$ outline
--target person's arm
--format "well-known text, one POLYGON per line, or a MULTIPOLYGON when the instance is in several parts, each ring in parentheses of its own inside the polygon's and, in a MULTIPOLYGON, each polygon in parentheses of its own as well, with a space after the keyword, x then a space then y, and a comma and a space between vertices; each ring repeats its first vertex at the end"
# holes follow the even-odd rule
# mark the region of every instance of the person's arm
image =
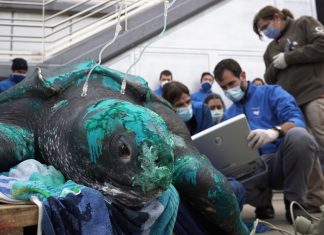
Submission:
POLYGON ((267 84, 275 84, 277 81, 277 77, 278 69, 274 67, 273 63, 272 58, 269 57, 269 46, 265 53, 263 57, 266 68, 266 70, 264 76, 264 80, 265 80, 267 84))
POLYGON ((278 69, 274 67, 273 63, 271 63, 267 69, 266 67, 266 71, 264 75, 264 78, 267 84, 276 84, 277 81, 277 77, 278 69))
POLYGON ((310 63, 315 63, 324 60, 324 29, 320 22, 315 19, 311 17, 305 17, 300 18, 299 26, 305 36, 306 44, 304 45, 298 45, 290 51, 285 53, 285 60, 288 65, 310 63))
POLYGON ((275 141, 277 138, 282 137, 288 132, 288 130, 296 126, 301 127, 305 127, 304 118, 302 113, 293 97, 279 86, 275 86, 271 93, 267 94, 269 98, 269 102, 271 106, 274 111, 274 116, 278 121, 278 125, 272 127, 268 129, 257 129, 250 132, 247 138, 249 147, 255 148, 259 148, 268 143, 275 141))

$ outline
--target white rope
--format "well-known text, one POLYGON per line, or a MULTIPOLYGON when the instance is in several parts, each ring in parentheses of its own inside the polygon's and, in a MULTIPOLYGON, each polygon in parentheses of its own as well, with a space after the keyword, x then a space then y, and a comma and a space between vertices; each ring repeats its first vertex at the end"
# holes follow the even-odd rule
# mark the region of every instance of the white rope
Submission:
POLYGON ((93 66, 89 72, 86 79, 85 83, 84 83, 81 96, 84 97, 87 95, 88 87, 88 82, 91 74, 97 66, 101 65, 102 59, 102 54, 105 49, 113 43, 114 43, 117 38, 119 34, 122 29, 122 27, 120 24, 120 19, 122 8, 122 4, 119 4, 118 16, 116 26, 115 33, 113 39, 106 44, 101 50, 99 53, 98 63, 93 66))
POLYGON ((148 47, 154 42, 160 38, 164 33, 166 29, 167 23, 167 21, 168 9, 177 1, 175 0, 170 4, 168 0, 165 0, 164 3, 164 25, 162 31, 155 37, 146 44, 140 53, 140 55, 136 58, 134 62, 127 70, 123 79, 120 92, 121 94, 125 94, 126 86, 126 79, 129 75, 130 70, 138 63, 147 47, 148 47))

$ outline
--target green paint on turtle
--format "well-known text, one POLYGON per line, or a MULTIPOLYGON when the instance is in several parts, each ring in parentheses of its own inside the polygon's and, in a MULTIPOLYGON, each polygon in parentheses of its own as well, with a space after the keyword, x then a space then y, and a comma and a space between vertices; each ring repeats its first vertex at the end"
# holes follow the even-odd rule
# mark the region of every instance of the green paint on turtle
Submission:
POLYGON ((90 159, 95 164, 97 159, 102 156, 102 151, 103 141, 105 137, 109 137, 117 128, 124 128, 130 135, 134 136, 140 164, 143 171, 138 175, 132 179, 132 186, 139 185, 145 193, 158 186, 166 189, 171 182, 173 169, 174 153, 174 144, 166 125, 162 118, 154 112, 144 107, 125 101, 115 99, 99 101, 88 108, 87 112, 83 118, 85 122, 84 126, 87 132, 87 136, 90 159))
POLYGON ((15 158, 20 161, 26 159, 34 158, 34 137, 33 133, 29 130, 16 125, 6 124, 0 123, 0 138, 8 140, 14 147, 15 145, 14 150, 15 158))
POLYGON ((155 163, 158 158, 159 154, 159 149, 152 147, 154 146, 148 147, 146 143, 144 143, 143 148, 142 154, 140 155, 141 167, 144 171, 139 174, 132 179, 133 182, 131 186, 140 185, 142 191, 147 192, 159 187, 165 190, 171 184, 172 178, 172 172, 173 168, 171 164, 164 163, 160 164, 155 163))
POLYGON ((197 185, 197 179, 196 181, 198 171, 199 171, 202 165, 206 166, 206 160, 202 157, 198 157, 195 155, 193 156, 189 155, 185 155, 177 158, 175 162, 173 179, 177 182, 182 182, 189 183, 193 185, 197 185))

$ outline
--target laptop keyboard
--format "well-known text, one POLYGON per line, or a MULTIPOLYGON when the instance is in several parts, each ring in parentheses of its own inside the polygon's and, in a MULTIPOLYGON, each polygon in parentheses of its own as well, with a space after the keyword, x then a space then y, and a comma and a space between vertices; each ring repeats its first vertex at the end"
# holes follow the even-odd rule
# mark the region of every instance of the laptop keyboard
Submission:
POLYGON ((260 172, 260 168, 262 171, 263 162, 258 160, 256 160, 245 165, 232 167, 230 168, 224 169, 222 172, 225 176, 230 177, 232 177, 238 180, 243 180, 251 177, 255 174, 260 172))

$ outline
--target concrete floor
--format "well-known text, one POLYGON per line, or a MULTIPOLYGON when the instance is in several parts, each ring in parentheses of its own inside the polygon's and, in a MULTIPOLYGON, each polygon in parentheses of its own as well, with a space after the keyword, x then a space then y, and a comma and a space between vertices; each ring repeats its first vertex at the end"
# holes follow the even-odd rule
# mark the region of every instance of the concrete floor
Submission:
MULTIPOLYGON (((283 194, 281 193, 274 193, 273 200, 273 204, 275 211, 275 218, 266 220, 268 222, 280 228, 288 231, 292 233, 293 234, 295 234, 292 225, 291 225, 286 221, 285 214, 285 207, 283 201, 283 194)), ((255 209, 254 207, 247 205, 245 205, 242 212, 242 216, 244 221, 254 221, 255 219, 255 212, 254 214, 255 209)), ((264 235, 272 235, 283 234, 278 231, 273 230, 273 231, 262 233, 264 235)), ((320 217, 320 213, 316 214, 311 214, 317 217, 320 217)))

